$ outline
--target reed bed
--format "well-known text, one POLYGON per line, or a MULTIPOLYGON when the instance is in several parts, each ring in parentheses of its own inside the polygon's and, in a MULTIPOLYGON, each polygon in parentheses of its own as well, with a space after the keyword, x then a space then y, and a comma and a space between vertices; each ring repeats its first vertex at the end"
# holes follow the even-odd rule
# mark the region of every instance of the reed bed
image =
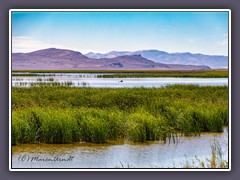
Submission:
POLYGON ((72 81, 60 82, 55 82, 51 80, 49 81, 48 79, 44 80, 40 79, 37 79, 37 82, 22 82, 16 83, 18 87, 50 87, 55 86, 53 87, 59 86, 57 87, 61 86, 65 86, 68 87, 73 85, 73 82, 72 81))
POLYGON ((43 73, 96 73, 103 73, 103 75, 98 75, 98 77, 105 78, 123 78, 130 77, 134 78, 151 77, 198 77, 205 78, 203 77, 210 78, 227 78, 228 76, 228 70, 181 70, 183 71, 177 70, 25 70, 27 71, 21 70, 23 71, 12 71, 15 72, 19 72, 17 73, 13 73, 12 76, 54 76, 54 74, 49 74, 47 75, 43 73), (41 73, 43 74, 35 74, 37 73, 41 73), (26 72, 28 73, 23 73, 26 72), (111 73, 113 74, 108 74, 111 73))
POLYGON ((192 85, 176 85, 160 88, 122 88, 118 89, 110 88, 82 88, 55 86, 43 86, 27 88, 12 87, 12 144, 27 143, 71 143, 83 141, 86 142, 101 143, 120 138, 124 138, 133 141, 138 141, 161 140, 166 142, 168 138, 177 135, 189 136, 198 135, 202 132, 222 132, 224 126, 228 126, 228 87, 224 86, 214 87, 207 87, 192 85))
POLYGON ((18 73, 12 73, 12 76, 27 76, 32 77, 39 76, 43 77, 42 76, 46 77, 44 76, 48 77, 51 76, 55 76, 55 74, 49 74, 39 73, 39 74, 34 72, 32 73, 25 73, 21 71, 18 73))
POLYGON ((190 77, 209 78, 227 78, 228 76, 228 71, 176 71, 178 72, 172 71, 166 71, 158 72, 154 71, 152 72, 141 72, 129 73, 125 72, 121 73, 107 74, 99 75, 99 77, 106 78, 136 78, 153 77, 190 77))

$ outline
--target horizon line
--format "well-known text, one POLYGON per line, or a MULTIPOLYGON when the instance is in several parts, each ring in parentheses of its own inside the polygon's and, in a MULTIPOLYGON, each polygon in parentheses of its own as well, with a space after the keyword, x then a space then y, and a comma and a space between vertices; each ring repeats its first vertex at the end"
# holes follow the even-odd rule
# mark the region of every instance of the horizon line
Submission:
POLYGON ((82 53, 81 50, 76 50, 68 48, 62 48, 52 47, 48 47, 50 48, 45 48, 32 51, 26 52, 13 52, 13 51, 11 52, 12 54, 17 53, 32 53, 38 51, 51 49, 66 50, 71 51, 78 52, 84 55, 91 53, 98 54, 107 54, 113 52, 129 52, 131 53, 139 51, 155 51, 164 52, 170 54, 187 54, 187 53, 196 55, 200 55, 217 56, 221 56, 230 57, 227 55, 212 54, 208 54, 197 52, 199 53, 187 51, 183 52, 178 51, 176 52, 170 52, 162 50, 154 49, 147 49, 135 50, 129 51, 131 50, 113 50, 105 52, 102 52, 90 51, 87 53, 82 53))

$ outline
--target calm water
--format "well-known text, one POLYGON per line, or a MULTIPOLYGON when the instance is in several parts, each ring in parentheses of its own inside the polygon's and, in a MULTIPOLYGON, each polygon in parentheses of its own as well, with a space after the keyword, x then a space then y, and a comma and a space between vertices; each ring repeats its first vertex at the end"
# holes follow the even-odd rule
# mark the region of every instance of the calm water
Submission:
POLYGON ((211 146, 215 141, 218 142, 222 149, 224 159, 228 160, 228 131, 226 128, 223 133, 202 133, 200 137, 182 137, 178 139, 178 143, 163 143, 158 141, 143 143, 131 143, 122 141, 106 144, 97 144, 85 143, 62 145, 49 145, 45 144, 37 145, 25 145, 13 146, 12 151, 12 168, 113 168, 119 167, 150 168, 180 168, 188 162, 191 164, 193 160, 197 166, 197 161, 195 157, 196 155, 201 160, 206 162, 206 158, 211 156, 211 146), (49 161, 49 159, 53 159, 58 157, 66 160, 65 162, 53 161, 49 161), (48 162, 44 162, 40 159, 48 159, 48 162))
POLYGON ((99 78, 99 76, 103 74, 97 73, 43 73, 38 73, 39 76, 12 76, 12 86, 20 86, 27 87, 33 85, 36 83, 47 83, 56 82, 63 83, 70 82, 73 84, 70 86, 83 87, 104 87, 111 88, 132 87, 162 87, 167 85, 180 84, 195 84, 203 86, 228 86, 228 78, 171 78, 164 77, 158 78, 99 78))

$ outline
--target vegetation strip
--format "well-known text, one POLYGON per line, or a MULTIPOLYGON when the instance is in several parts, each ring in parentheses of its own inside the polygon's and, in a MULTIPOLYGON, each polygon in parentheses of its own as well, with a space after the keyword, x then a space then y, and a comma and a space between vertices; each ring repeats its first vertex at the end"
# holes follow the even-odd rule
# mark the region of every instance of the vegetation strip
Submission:
MULTIPOLYGON (((218 78, 228 77, 228 71, 226 70, 206 70, 198 71, 200 70, 184 71, 179 71, 149 70, 98 70, 60 70, 62 71, 54 70, 28 70, 24 71, 13 71, 12 77, 13 76, 47 76, 44 74, 35 74, 38 73, 103 73, 103 75, 99 75, 99 77, 108 78, 113 78, 138 77, 198 77, 215 78, 220 77, 218 78), (106 74, 108 73, 115 73, 113 74, 106 74), (13 73, 15 72, 16 74, 13 73)), ((54 74, 50 74, 52 75, 47 75, 50 76, 54 76, 54 74)))
POLYGON ((222 132, 224 126, 228 126, 228 87, 224 86, 220 87, 204 87, 193 85, 175 85, 162 88, 123 88, 119 89, 109 88, 85 88, 63 87, 49 87, 45 86, 41 87, 21 88, 12 87, 12 144, 41 142, 46 143, 72 143, 81 141, 97 143, 104 143, 108 141, 120 138, 124 138, 135 141, 162 140, 166 142, 168 138, 181 134, 187 136, 194 135, 198 135, 202 132, 222 132))

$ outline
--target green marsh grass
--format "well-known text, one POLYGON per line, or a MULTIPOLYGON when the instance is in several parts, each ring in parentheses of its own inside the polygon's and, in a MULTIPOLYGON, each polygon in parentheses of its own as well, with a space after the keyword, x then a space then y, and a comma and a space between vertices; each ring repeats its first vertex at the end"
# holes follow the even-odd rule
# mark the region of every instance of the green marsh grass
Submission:
POLYGON ((161 88, 90 88, 84 87, 80 88, 59 86, 41 86, 28 88, 12 87, 12 144, 27 143, 37 143, 41 142, 48 143, 71 143, 83 141, 97 143, 104 143, 114 139, 123 138, 133 141, 138 141, 161 140, 166 142, 169 137, 174 137, 177 135, 189 136, 198 135, 202 132, 222 132, 224 126, 228 126, 228 86, 213 87, 190 85, 175 85, 161 88))
POLYGON ((158 71, 146 72, 135 72, 128 73, 126 72, 110 74, 106 74, 100 75, 100 77, 105 78, 135 78, 154 77, 190 77, 209 78, 221 78, 228 77, 228 71, 219 71, 213 70, 211 71, 162 71, 156 72, 158 71))
MULTIPOLYGON (((194 77, 219 78, 228 77, 228 70, 224 69, 222 70, 171 70, 20 70, 18 71, 16 70, 12 72, 18 72, 18 74, 12 74, 12 76, 44 76, 44 74, 43 75, 37 74, 33 74, 35 73, 104 73, 98 77, 109 78, 123 78, 130 77, 134 78, 149 77, 194 77), (24 73, 20 74, 22 73, 20 72, 26 72, 24 73), (114 73, 112 74, 107 74, 109 73, 114 73)), ((49 75, 54 76, 54 74, 49 75)))

